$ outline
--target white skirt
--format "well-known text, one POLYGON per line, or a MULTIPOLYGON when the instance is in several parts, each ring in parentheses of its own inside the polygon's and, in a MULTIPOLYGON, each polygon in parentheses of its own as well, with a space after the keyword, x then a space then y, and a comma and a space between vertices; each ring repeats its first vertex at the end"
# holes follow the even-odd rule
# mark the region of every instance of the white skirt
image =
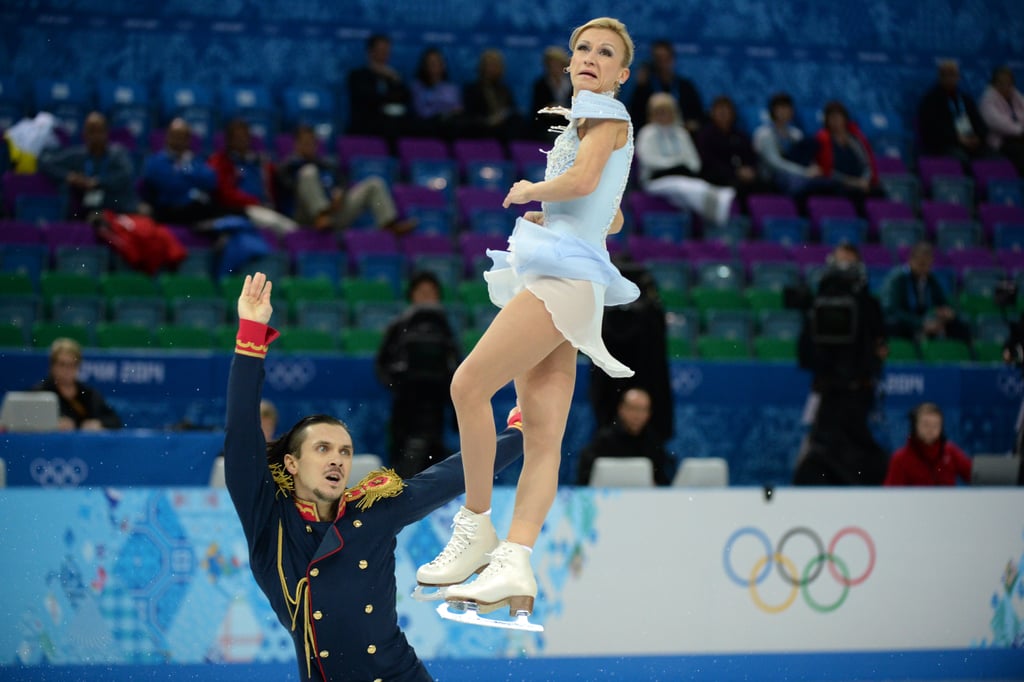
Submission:
POLYGON ((559 230, 557 218, 548 220, 548 226, 542 227, 520 217, 509 239, 509 251, 488 250, 487 255, 493 259, 493 267, 484 273, 491 301, 502 308, 520 291, 527 289, 544 303, 556 327, 568 341, 610 376, 618 378, 633 376, 633 371, 613 357, 604 345, 601 335, 603 308, 607 305, 619 305, 638 299, 639 291, 636 285, 624 277, 612 263, 606 250, 598 248, 575 236, 559 230))

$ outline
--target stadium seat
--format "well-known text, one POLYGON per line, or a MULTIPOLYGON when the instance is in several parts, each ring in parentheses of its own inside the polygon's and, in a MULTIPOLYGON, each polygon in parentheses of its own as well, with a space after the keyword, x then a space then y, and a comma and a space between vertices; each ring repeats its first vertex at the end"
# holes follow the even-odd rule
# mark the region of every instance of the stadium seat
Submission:
POLYGON ((922 222, 914 218, 886 218, 879 221, 879 235, 881 244, 887 247, 895 254, 901 248, 912 246, 924 239, 924 226, 922 222))
POLYGON ((916 344, 912 341, 900 338, 889 338, 887 342, 888 351, 887 362, 918 362, 919 356, 916 344))
POLYGON ((936 246, 943 251, 960 250, 975 247, 982 245, 981 229, 979 224, 972 220, 941 220, 936 223, 936 246))
POLYGON ((800 311, 786 309, 784 310, 763 310, 758 314, 759 322, 759 337, 783 340, 796 340, 800 335, 803 325, 803 315, 800 311))
POLYGON ((166 299, 170 300, 176 298, 215 298, 219 293, 214 283, 209 277, 175 274, 163 274, 158 278, 159 287, 166 299))
POLYGON ((278 342, 282 350, 288 352, 335 352, 339 350, 338 336, 337 331, 327 331, 319 329, 293 328, 293 327, 281 336, 278 342))
POLYGON ((223 299, 216 297, 183 296, 185 297, 171 297, 169 304, 171 312, 171 322, 178 327, 209 330, 216 328, 225 322, 227 304, 223 299))
POLYGON ((868 224, 863 219, 856 217, 828 217, 821 220, 820 227, 822 243, 834 246, 843 243, 855 245, 861 245, 866 239, 868 224))
POLYGON ((349 307, 343 300, 297 300, 292 307, 292 319, 300 328, 317 330, 336 334, 349 326, 349 307))
POLYGON ((671 212, 655 211, 646 212, 641 219, 641 232, 646 237, 672 244, 676 244, 691 237, 692 223, 692 214, 676 210, 671 212))
POLYGON ((649 260, 644 263, 644 267, 653 278, 660 293, 664 294, 666 291, 687 292, 690 287, 690 271, 687 263, 681 260, 649 260))
POLYGON ((313 279, 324 279, 336 287, 348 271, 348 262, 346 254, 339 252, 300 251, 293 254, 295 271, 298 278, 313 279))
POLYGON ((747 342, 722 339, 706 336, 700 336, 696 342, 698 357, 710 360, 731 360, 748 359, 750 356, 747 342))
POLYGON ((107 299, 108 316, 111 321, 130 326, 153 329, 162 324, 166 321, 166 303, 163 299, 154 297, 116 296, 107 299))
POLYGON ((593 487, 609 487, 616 488, 639 487, 654 487, 654 474, 652 461, 645 457, 623 456, 621 457, 597 457, 594 461, 589 485, 593 487))
POLYGON ((729 483, 729 469, 727 460, 720 457, 684 457, 680 463, 672 482, 673 487, 727 487, 729 483))
POLYGON ((146 348, 152 345, 151 328, 121 323, 102 323, 97 324, 95 333, 97 346, 101 348, 146 348))
POLYGON ((351 328, 341 331, 341 345, 345 353, 355 355, 375 355, 379 349, 383 336, 380 331, 372 329, 362 329, 351 328))
POLYGON ((71 325, 91 326, 105 319, 106 304, 101 296, 89 294, 59 294, 51 297, 50 300, 48 317, 53 322, 71 325))
POLYGON ((63 337, 71 338, 84 347, 92 346, 92 326, 63 324, 55 322, 42 322, 38 321, 33 324, 31 335, 32 346, 36 348, 48 348, 55 339, 63 337))
POLYGON ((751 265, 750 270, 750 285, 759 289, 782 291, 785 287, 796 285, 800 279, 800 271, 798 266, 791 262, 759 262, 751 265))
POLYGON ((28 277, 34 285, 38 283, 43 271, 47 269, 50 253, 48 247, 42 244, 18 243, 12 243, 0 242, 0 272, 10 274, 22 274, 28 277))
POLYGON ((47 111, 55 117, 68 136, 76 140, 80 134, 82 121, 94 105, 93 94, 89 85, 76 79, 55 79, 39 78, 33 83, 35 111, 47 111))
POLYGON ((971 360, 970 348, 963 342, 951 339, 937 339, 921 342, 921 354, 923 361, 931 363, 943 363, 966 362, 971 360))
POLYGON ((403 312, 407 306, 405 302, 393 300, 389 301, 364 301, 354 302, 351 306, 351 318, 354 326, 363 329, 371 329, 383 332, 391 322, 403 312))
POLYGON ((690 296, 703 317, 710 310, 741 310, 746 309, 746 303, 739 288, 720 288, 698 285, 691 289, 690 296))
POLYGON ((743 344, 748 344, 753 333, 753 317, 750 311, 744 310, 717 310, 713 309, 705 312, 704 316, 705 336, 713 338, 739 342, 743 344))
POLYGON ((22 348, 28 346, 30 339, 29 328, 23 325, 3 321, 0 325, 0 347, 5 348, 22 348))
POLYGON ((219 343, 219 337, 212 327, 204 328, 199 328, 192 326, 175 324, 158 327, 155 332, 155 339, 158 347, 168 350, 209 350, 223 347, 228 348, 233 347, 236 327, 231 327, 231 341, 224 344, 219 343))
POLYGON ((766 241, 777 243, 786 246, 793 246, 807 241, 809 229, 807 219, 797 216, 768 216, 762 219, 761 228, 761 236, 766 241))
POLYGON ((424 271, 433 273, 442 284, 442 297, 447 298, 453 295, 457 286, 463 279, 464 266, 462 257, 454 253, 444 254, 428 254, 424 253, 413 256, 409 259, 410 273, 424 271))
POLYGON ((797 357, 797 344, 795 340, 766 337, 758 337, 753 340, 754 354, 757 358, 764 360, 783 361, 794 362, 797 357))
POLYGON ((744 287, 744 274, 741 267, 736 267, 733 263, 712 261, 697 264, 695 277, 698 288, 704 289, 738 291, 744 287))
POLYGON ((54 269, 63 272, 81 274, 91 277, 98 278, 107 273, 110 262, 110 247, 106 245, 61 245, 54 250, 54 269))
POLYGON ((974 207, 974 183, 971 178, 958 176, 937 176, 932 179, 930 196, 937 201, 958 204, 970 208, 974 207))

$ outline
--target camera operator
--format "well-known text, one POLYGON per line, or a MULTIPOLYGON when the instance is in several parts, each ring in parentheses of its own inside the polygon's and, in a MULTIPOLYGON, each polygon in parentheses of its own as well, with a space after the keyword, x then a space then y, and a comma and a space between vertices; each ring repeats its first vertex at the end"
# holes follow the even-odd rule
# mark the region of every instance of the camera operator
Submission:
POLYGON ((881 485, 886 474, 889 456, 875 440, 869 428, 869 416, 874 404, 876 388, 887 352, 884 321, 880 304, 868 289, 866 271, 856 247, 841 243, 831 255, 815 296, 805 289, 802 302, 797 292, 787 291, 787 305, 802 307, 806 312, 798 349, 800 366, 812 372, 812 389, 820 398, 809 436, 809 446, 797 463, 793 481, 795 485, 881 485))

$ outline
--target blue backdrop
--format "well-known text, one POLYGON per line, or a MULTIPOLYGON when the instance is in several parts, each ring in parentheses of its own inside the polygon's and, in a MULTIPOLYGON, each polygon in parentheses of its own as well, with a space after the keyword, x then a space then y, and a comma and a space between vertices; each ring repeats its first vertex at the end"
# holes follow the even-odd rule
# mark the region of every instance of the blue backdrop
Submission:
MULTIPOLYGON (((670 367, 675 409, 675 435, 668 445, 674 456, 724 456, 729 462, 732 483, 741 485, 782 484, 788 482, 805 428, 801 422, 810 376, 790 363, 674 361, 670 367)), ((880 407, 872 425, 881 443, 890 450, 901 444, 907 436, 907 412, 925 399, 939 404, 945 412, 948 436, 970 453, 1007 452, 1012 446, 1015 419, 1024 390, 1020 370, 988 365, 936 366, 890 363, 882 386, 880 407)), ((154 429, 181 427, 215 430, 223 426, 225 390, 231 355, 224 353, 117 353, 90 351, 82 364, 81 378, 104 393, 128 427, 154 429)), ((386 454, 389 393, 375 380, 371 358, 277 354, 268 356, 264 394, 278 406, 283 429, 307 413, 325 412, 337 415, 351 426, 358 451, 386 454)), ((594 421, 587 399, 588 365, 581 365, 565 440, 561 482, 574 482, 578 453, 593 433, 594 421)), ((47 354, 34 351, 0 351, 0 392, 28 387, 47 374, 47 354)), ((515 400, 510 387, 494 398, 495 415, 504 416, 515 400)), ((504 471, 502 483, 514 483, 518 469, 504 471)), ((170 453, 172 445, 158 437, 153 447, 170 453)), ((449 446, 454 451, 459 446, 455 433, 449 432, 449 446)), ((98 453, 107 453, 98 439, 92 439, 98 453)), ((212 447, 202 439, 196 441, 204 451, 212 447)))
POLYGON ((310 0, 171 0, 161 3, 141 3, 130 0, 8 0, 0 5, 0 22, 6 28, 0 48, 0 75, 14 75, 26 84, 37 78, 65 78, 87 84, 103 79, 134 81, 152 86, 167 81, 210 85, 241 84, 328 86, 342 97, 345 73, 364 62, 364 39, 373 31, 385 31, 393 37, 393 62, 409 76, 424 44, 440 45, 447 55, 452 79, 459 83, 473 79, 480 49, 494 46, 504 51, 521 109, 529 104, 528 85, 540 72, 540 53, 547 44, 565 45, 570 28, 594 16, 609 14, 624 19, 637 41, 639 62, 646 57, 651 40, 665 37, 677 45, 679 70, 695 80, 706 102, 717 93, 733 94, 743 108, 763 104, 771 91, 790 90, 803 108, 816 108, 832 97, 846 100, 854 113, 894 112, 907 122, 914 103, 934 77, 934 61, 942 56, 961 59, 965 87, 980 93, 994 64, 1007 62, 1020 67, 1024 58, 1024 5, 1014 0, 867 0, 855 3, 824 3, 813 0, 649 0, 627 6, 606 0, 528 0, 488 4, 473 0, 361 0, 335 4, 310 0))

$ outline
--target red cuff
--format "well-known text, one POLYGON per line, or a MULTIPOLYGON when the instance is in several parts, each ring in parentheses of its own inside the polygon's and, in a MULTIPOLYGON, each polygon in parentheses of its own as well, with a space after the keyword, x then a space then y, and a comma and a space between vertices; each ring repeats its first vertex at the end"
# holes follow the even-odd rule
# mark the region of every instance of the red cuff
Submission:
POLYGON ((236 338, 235 353, 260 358, 265 358, 270 345, 280 334, 277 330, 265 324, 250 320, 240 319, 236 338))

